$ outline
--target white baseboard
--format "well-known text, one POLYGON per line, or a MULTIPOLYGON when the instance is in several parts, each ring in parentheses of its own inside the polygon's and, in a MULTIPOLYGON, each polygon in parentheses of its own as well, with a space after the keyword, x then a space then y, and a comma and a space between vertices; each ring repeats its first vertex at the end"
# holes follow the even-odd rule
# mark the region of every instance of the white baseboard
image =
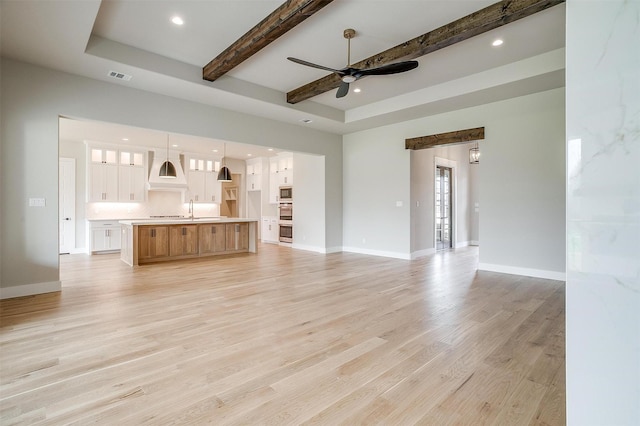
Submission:
POLYGON ((411 255, 411 260, 412 260, 434 254, 436 253, 436 249, 434 248, 428 248, 430 249, 425 249, 412 252, 411 255))
POLYGON ((456 242, 455 244, 455 248, 459 248, 466 247, 470 245, 471 245, 469 241, 464 241, 462 242, 456 242))
POLYGON ((377 256, 394 258, 407 260, 411 260, 411 254, 402 253, 385 251, 374 250, 358 248, 354 247, 343 247, 343 252, 349 252, 377 256))
POLYGON ((72 248, 68 254, 89 254, 86 248, 74 248, 73 250, 72 248))
POLYGON ((335 246, 337 247, 330 247, 326 248, 325 252, 328 254, 331 253, 338 253, 343 251, 343 247, 339 246, 335 246))
POLYGON ((326 249, 325 249, 321 247, 304 245, 296 243, 293 243, 291 247, 294 249, 298 249, 308 251, 325 254, 327 253, 326 249))
POLYGON ((61 291, 61 281, 53 281, 51 282, 46 282, 4 287, 0 288, 0 299, 6 299, 40 294, 61 291))
POLYGON ((479 246, 479 241, 475 240, 471 240, 469 243, 469 245, 474 246, 479 246))
POLYGON ((478 270, 518 275, 562 281, 566 281, 566 273, 562 272, 543 270, 534 269, 492 264, 482 263, 478 263, 478 270))

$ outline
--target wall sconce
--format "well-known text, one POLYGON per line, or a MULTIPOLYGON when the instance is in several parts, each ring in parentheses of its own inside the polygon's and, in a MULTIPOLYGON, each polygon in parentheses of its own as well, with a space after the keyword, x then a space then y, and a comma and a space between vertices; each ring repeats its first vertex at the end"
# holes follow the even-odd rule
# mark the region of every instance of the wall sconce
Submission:
POLYGON ((478 145, 478 142, 476 141, 475 145, 476 146, 469 149, 469 163, 472 164, 479 164, 480 153, 478 145))

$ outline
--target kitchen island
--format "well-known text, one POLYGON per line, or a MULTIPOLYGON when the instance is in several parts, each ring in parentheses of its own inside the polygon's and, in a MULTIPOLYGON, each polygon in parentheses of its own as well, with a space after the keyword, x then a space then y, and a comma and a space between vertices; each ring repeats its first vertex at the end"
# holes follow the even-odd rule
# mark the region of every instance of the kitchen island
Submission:
POLYGON ((155 219, 121 220, 121 260, 131 266, 135 266, 148 263, 245 252, 256 253, 258 235, 257 228, 258 220, 241 218, 182 218, 180 219, 155 219))

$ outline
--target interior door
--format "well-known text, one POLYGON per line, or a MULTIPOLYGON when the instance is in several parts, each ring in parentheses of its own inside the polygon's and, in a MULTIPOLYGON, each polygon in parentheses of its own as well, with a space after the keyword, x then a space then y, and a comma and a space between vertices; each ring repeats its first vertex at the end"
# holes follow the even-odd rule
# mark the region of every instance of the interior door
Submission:
POLYGON ((452 225, 451 180, 452 172, 451 168, 437 166, 435 180, 435 216, 436 250, 448 249, 452 247, 452 225))
POLYGON ((75 159, 71 158, 60 158, 59 163, 59 254, 67 254, 71 252, 75 249, 75 226, 76 222, 75 217, 75 159))

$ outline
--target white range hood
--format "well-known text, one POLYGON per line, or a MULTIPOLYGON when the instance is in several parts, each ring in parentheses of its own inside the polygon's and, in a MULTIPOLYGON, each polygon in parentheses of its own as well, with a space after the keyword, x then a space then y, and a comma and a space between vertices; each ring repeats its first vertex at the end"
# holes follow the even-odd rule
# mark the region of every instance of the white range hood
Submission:
POLYGON ((157 149, 153 151, 153 160, 148 179, 148 190, 153 191, 185 191, 187 188, 187 181, 181 164, 179 152, 169 150, 167 155, 167 151, 162 149, 157 149), (160 178, 160 170, 167 157, 175 167, 176 171, 176 178, 160 178))

